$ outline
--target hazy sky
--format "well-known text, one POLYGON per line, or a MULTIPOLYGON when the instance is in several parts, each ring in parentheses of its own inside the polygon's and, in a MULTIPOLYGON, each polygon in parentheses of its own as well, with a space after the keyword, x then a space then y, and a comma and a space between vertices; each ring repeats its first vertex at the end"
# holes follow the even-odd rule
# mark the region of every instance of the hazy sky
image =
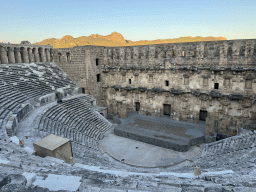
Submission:
POLYGON ((256 35, 256 0, 203 0, 125 0, 127 1, 120 0, 116 1, 112 0, 45 0, 0 0, 0 41, 15 43, 19 43, 23 40, 28 40, 32 43, 36 42, 49 38, 60 38, 66 35, 70 35, 74 37, 85 36, 92 34, 108 35, 114 31, 121 33, 127 40, 146 40, 176 38, 183 36, 222 36, 228 39, 254 39, 256 35))

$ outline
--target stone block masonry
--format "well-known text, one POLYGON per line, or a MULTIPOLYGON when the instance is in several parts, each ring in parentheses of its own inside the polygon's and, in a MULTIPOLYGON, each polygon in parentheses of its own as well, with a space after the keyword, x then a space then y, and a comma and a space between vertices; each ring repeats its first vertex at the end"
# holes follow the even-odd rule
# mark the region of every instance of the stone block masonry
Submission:
POLYGON ((255 118, 256 106, 255 102, 256 86, 256 39, 249 39, 247 40, 232 40, 205 42, 178 43, 155 45, 116 47, 87 46, 64 49, 55 49, 53 52, 54 61, 87 93, 91 94, 97 99, 97 103, 108 108, 108 113, 113 114, 117 117, 126 117, 125 113, 137 111, 141 114, 161 117, 160 116, 167 115, 171 118, 179 121, 196 122, 200 120, 206 121, 206 135, 215 136, 218 134, 227 135, 236 135, 236 130, 243 125, 255 124, 255 118))

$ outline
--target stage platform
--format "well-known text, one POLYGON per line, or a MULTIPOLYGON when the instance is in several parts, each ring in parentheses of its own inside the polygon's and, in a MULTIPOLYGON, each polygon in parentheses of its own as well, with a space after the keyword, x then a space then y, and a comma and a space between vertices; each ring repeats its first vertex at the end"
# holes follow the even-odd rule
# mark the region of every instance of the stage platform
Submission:
POLYGON ((159 118, 155 117, 140 115, 137 113, 130 113, 126 119, 121 119, 122 123, 115 127, 114 132, 115 135, 120 136, 154 145, 170 149, 181 152, 185 152, 189 150, 191 146, 203 143, 205 140, 204 129, 205 131, 205 126, 204 122, 194 123, 190 123, 172 120, 168 116, 164 116, 159 118))

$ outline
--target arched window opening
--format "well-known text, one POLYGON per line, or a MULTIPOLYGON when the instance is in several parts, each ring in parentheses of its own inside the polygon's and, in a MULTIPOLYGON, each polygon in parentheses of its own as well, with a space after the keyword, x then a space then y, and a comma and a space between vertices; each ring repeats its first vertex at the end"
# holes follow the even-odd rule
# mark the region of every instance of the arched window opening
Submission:
POLYGON ((42 49, 41 47, 38 51, 39 55, 39 62, 42 62, 43 58, 42 60, 42 51, 41 53, 42 49))
POLYGON ((24 60, 23 49, 25 48, 21 48, 20 53, 21 59, 21 63, 25 63, 24 60))
POLYGON ((58 53, 58 62, 61 62, 61 53, 58 53))
POLYGON ((71 62, 71 56, 69 52, 67 53, 66 54, 67 62, 71 62))

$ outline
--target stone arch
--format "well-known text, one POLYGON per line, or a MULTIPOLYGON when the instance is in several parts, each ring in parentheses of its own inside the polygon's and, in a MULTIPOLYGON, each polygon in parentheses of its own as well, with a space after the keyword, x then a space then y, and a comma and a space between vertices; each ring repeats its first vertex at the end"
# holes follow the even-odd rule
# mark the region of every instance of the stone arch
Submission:
POLYGON ((71 62, 71 56, 70 52, 67 52, 66 55, 66 60, 67 62, 71 62))
POLYGON ((50 61, 53 62, 53 49, 50 49, 50 61))
POLYGON ((59 53, 58 54, 58 62, 61 62, 61 55, 63 54, 59 53))
POLYGON ((40 47, 38 50, 39 58, 38 62, 43 62, 43 57, 42 53, 43 49, 40 47))
POLYGON ((26 48, 22 47, 21 46, 20 51, 21 63, 25 63, 24 56, 24 49, 26 48))

